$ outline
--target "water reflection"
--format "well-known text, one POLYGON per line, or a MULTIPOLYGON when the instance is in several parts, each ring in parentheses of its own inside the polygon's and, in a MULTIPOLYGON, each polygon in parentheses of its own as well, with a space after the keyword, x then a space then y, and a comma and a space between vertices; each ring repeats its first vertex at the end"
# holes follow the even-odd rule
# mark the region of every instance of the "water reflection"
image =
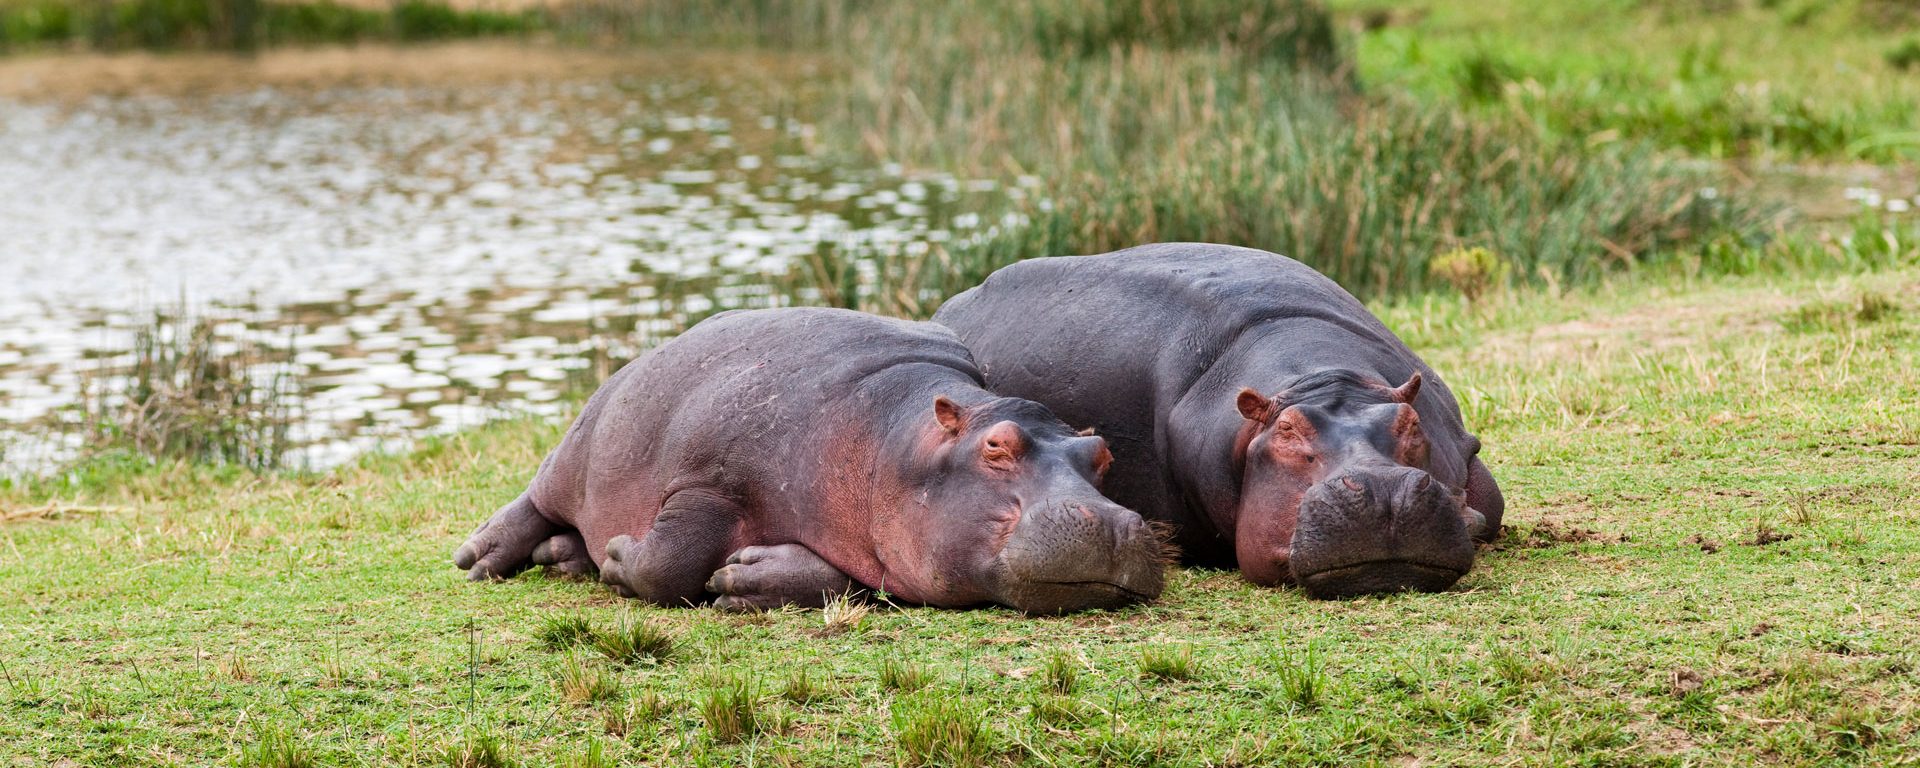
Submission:
MULTIPOLYGON (((0 471, 41 469, 72 456, 79 437, 39 427, 78 399, 86 381, 107 388, 152 312, 179 308, 220 321, 215 336, 232 349, 265 343, 285 349, 301 393, 293 414, 294 463, 323 468, 363 451, 513 413, 557 414, 566 388, 717 308, 785 302, 781 276, 825 243, 911 251, 946 238, 941 212, 986 187, 947 179, 839 171, 808 149, 810 127, 728 84, 688 78, 488 86, 274 90, 197 97, 97 99, 69 107, 0 101, 0 321, 0 471)), ((264 364, 255 377, 266 382, 289 370, 264 364)))

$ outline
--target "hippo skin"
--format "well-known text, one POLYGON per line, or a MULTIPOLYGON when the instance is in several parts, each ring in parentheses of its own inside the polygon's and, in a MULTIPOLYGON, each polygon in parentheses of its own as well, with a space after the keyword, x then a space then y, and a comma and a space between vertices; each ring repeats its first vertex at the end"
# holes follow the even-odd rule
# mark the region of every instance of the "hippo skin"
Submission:
POLYGON ((815 606, 861 587, 881 589, 906 602, 951 607, 994 602, 1037 614, 1112 606, 1158 597, 1164 583, 1160 539, 1138 515, 1104 498, 1096 488, 1111 457, 1102 439, 1078 434, 1039 404, 989 393, 964 346, 946 328, 834 309, 771 309, 717 314, 624 367, 597 390, 523 495, 498 511, 455 553, 454 562, 477 580, 507 577, 537 564, 562 573, 593 574, 619 594, 668 606, 713 601, 721 608, 748 610, 791 605, 815 606))
POLYGON ((1312 597, 1336 597, 1401 590, 1443 591, 1471 568, 1477 539, 1485 542, 1498 533, 1504 502, 1450 391, 1435 373, 1346 290, 1305 265, 1274 253, 1221 245, 1167 242, 1100 255, 1033 259, 1008 266, 946 303, 934 317, 970 346, 991 390, 1040 402, 1068 422, 1092 426, 1110 442, 1115 464, 1105 489, 1112 500, 1178 528, 1178 542, 1189 563, 1238 568, 1248 580, 1263 585, 1297 583, 1312 597))

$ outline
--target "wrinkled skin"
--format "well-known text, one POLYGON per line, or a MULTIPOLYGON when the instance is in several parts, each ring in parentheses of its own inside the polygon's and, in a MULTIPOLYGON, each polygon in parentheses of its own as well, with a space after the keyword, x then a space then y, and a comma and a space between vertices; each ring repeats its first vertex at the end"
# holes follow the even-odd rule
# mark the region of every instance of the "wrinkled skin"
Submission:
POLYGON ((958 332, 996 392, 1039 401, 1071 423, 1091 425, 1110 442, 1115 464, 1105 490, 1115 501, 1177 528, 1179 544, 1190 563, 1235 568, 1258 585, 1298 584, 1312 596, 1333 597, 1403 590, 1437 591, 1451 586, 1473 563, 1475 542, 1497 535, 1504 506, 1497 484, 1477 455, 1481 444, 1465 431, 1457 403, 1441 379, 1345 290, 1303 264, 1275 254, 1230 246, 1173 243, 1147 246, 1096 256, 1033 259, 1002 268, 977 287, 950 299, 934 319, 958 332))
POLYGON ((731 610, 813 605, 860 588, 882 589, 899 600, 939 607, 993 603, 1043 613, 1106 607, 1157 597, 1163 587, 1160 542, 1138 515, 1106 499, 1096 488, 1111 458, 1102 438, 1079 435, 1036 402, 994 396, 983 388, 966 349, 944 328, 830 309, 777 309, 718 314, 621 369, 597 391, 523 495, 496 513, 455 553, 454 562, 476 579, 504 578, 537 564, 572 575, 595 573, 617 593, 663 605, 714 603, 731 610))

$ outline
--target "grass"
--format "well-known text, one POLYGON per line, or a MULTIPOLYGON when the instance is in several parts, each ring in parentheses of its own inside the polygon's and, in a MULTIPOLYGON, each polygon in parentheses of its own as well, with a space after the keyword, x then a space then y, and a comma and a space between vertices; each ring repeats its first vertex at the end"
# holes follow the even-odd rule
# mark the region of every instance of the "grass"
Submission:
POLYGON ((555 764, 596 738, 616 764, 702 759, 717 765, 780 752, 805 765, 914 759, 907 734, 978 723, 990 761, 1052 766, 1138 759, 1176 765, 1423 761, 1429 764, 1889 763, 1920 746, 1920 724, 1902 703, 1920 694, 1910 638, 1920 607, 1907 585, 1920 576, 1915 461, 1920 455, 1919 273, 1911 267, 1846 278, 1773 277, 1631 280, 1556 297, 1516 291, 1481 301, 1436 297, 1379 304, 1381 315, 1447 377, 1510 497, 1509 532, 1455 591, 1324 603, 1246 585, 1231 573, 1180 569, 1156 605, 1038 620, 1007 611, 876 610, 859 633, 822 633, 820 613, 743 615, 630 606, 593 584, 528 576, 503 584, 469 584, 444 559, 479 517, 520 490, 560 427, 521 421, 436 440, 409 456, 371 457, 326 476, 226 478, 209 469, 148 467, 0 492, 7 508, 61 499, 99 511, 0 524, 0 650, 0 762, 100 764, 158 751, 191 763, 234 763, 259 740, 255 722, 300 722, 299 747, 318 764, 446 764, 450 747, 477 755, 470 764, 555 764), (625 612, 676 634, 675 664, 604 668, 630 695, 576 706, 552 679, 569 654, 540 642, 551 616, 577 614, 607 628, 625 612), (1174 637, 1207 667, 1196 679, 1169 686, 1141 679, 1141 649, 1168 645, 1174 637), (1859 307, 1866 295, 1900 308, 1875 320, 1786 327, 1805 307, 1859 307), (1048 665, 1069 648, 1078 661, 1072 693, 1050 693, 1048 665), (834 692, 802 706, 783 695, 797 676, 834 692), (960 702, 944 714, 913 715, 942 698, 960 702), (359 523, 347 529, 325 523, 350 507, 359 523), (351 673, 334 679, 319 661, 333 656, 351 673), (1792 538, 1758 544, 1757 523, 1792 538), (786 682, 763 697, 745 678, 786 682), (470 710, 493 724, 470 729, 470 710))
POLYGON ((1079 686, 1079 669, 1077 660, 1071 655, 1063 650, 1055 650, 1047 655, 1042 668, 1042 688, 1048 692, 1064 696, 1073 694, 1079 686))
POLYGON ((306 750, 294 732, 278 728, 268 728, 260 731, 252 744, 243 749, 238 762, 246 768, 315 768, 318 764, 306 750))
POLYGON ((624 707, 611 707, 605 710, 603 717, 603 729, 607 735, 620 739, 626 738, 636 730, 661 720, 668 712, 670 705, 655 692, 649 691, 627 701, 624 707))
POLYGON ((621 664, 656 663, 670 660, 673 654, 674 642, 672 635, 658 624, 648 620, 639 620, 629 615, 621 615, 608 630, 594 630, 593 635, 593 646, 608 659, 621 664))
POLYGON ((575 612, 568 612, 543 617, 535 637, 546 649, 557 651, 564 650, 592 641, 596 635, 590 616, 575 612))
POLYGON ((1184 643, 1147 645, 1139 650, 1139 668, 1142 676, 1165 681, 1191 680, 1198 675, 1199 667, 1195 662, 1192 646, 1184 643))
POLYGON ((1642 140, 1697 156, 1880 161, 1920 158, 1912 103, 1920 99, 1920 82, 1907 73, 1920 56, 1911 13, 1889 13, 1905 4, 1865 1, 1732 0, 1712 3, 1618 0, 1568 0, 1550 3, 1482 3, 1469 0, 1329 0, 1354 34, 1358 70, 1363 81, 1408 90, 1430 100, 1465 106, 1476 114, 1519 122, 1545 136, 1584 143, 1642 140))
POLYGON ((489 724, 467 726, 460 735, 441 750, 439 762, 449 768, 513 768, 517 763, 512 757, 508 740, 489 724))
POLYGON ((609 701, 619 697, 621 690, 618 678, 606 669, 585 664, 576 654, 568 653, 554 674, 554 686, 564 700, 578 705, 591 705, 609 701))
POLYGON ((894 715, 894 727, 902 764, 914 766, 979 766, 988 762, 994 750, 978 704, 964 699, 935 696, 924 698, 896 709, 894 715))
POLYGON ((793 672, 788 678, 781 692, 782 697, 793 704, 804 705, 816 702, 826 697, 830 693, 827 689, 813 679, 811 670, 802 668, 793 672))
MULTIPOLYGON (((914 13, 881 14, 848 30, 849 46, 859 52, 845 105, 821 117, 822 137, 866 158, 999 180, 1008 186, 1010 220, 995 216, 922 259, 890 261, 871 255, 882 280, 857 306, 894 314, 925 315, 932 300, 971 286, 997 266, 1037 255, 1099 252, 1151 241, 1192 240, 1248 245, 1293 255, 1363 295, 1405 295, 1438 284, 1428 265, 1437 255, 1480 247, 1503 266, 1502 279, 1535 284, 1584 284, 1621 269, 1677 261, 1713 243, 1753 244, 1767 235, 1771 212, 1737 197, 1702 191, 1726 183, 1710 170, 1681 166, 1634 142, 1573 146, 1506 121, 1471 119, 1457 105, 1354 87, 1336 50, 1315 31, 1328 23, 1317 5, 1300 0, 1271 0, 1253 6, 1299 21, 1274 27, 1298 55, 1274 57, 1264 53, 1280 44, 1174 36, 1137 40, 1113 31, 1100 46, 1036 36, 1019 13, 971 13, 940 3, 913 5, 914 13)), ((1032 7, 1084 15, 1095 2, 1052 0, 1032 7)), ((1164 7, 1169 18, 1204 17, 1208 3, 1164 7)))
POLYGON ((1312 709, 1320 705, 1327 697, 1331 682, 1319 663, 1318 654, 1310 648, 1298 659, 1286 656, 1273 659, 1270 668, 1278 686, 1278 691, 1282 697, 1296 707, 1304 709, 1312 709))
POLYGON ((539 10, 509 13, 479 8, 456 8, 438 0, 397 0, 383 9, 335 1, 213 0, 0 0, 0 52, 79 45, 102 51, 133 49, 215 49, 248 51, 265 45, 348 43, 376 40, 419 41, 530 33, 547 27, 548 17, 539 10))
POLYGON ((881 658, 878 668, 877 678, 881 687, 886 690, 901 693, 908 693, 922 689, 932 682, 930 672, 923 664, 896 656, 891 655, 881 658))
POLYGON ((831 598, 824 607, 821 613, 822 626, 820 630, 823 635, 832 635, 856 633, 862 629, 867 618, 872 609, 869 604, 846 595, 831 598))
POLYGON ((707 682, 697 701, 699 715, 711 740, 722 743, 736 743, 757 735, 770 723, 759 706, 757 689, 751 674, 716 674, 707 682))

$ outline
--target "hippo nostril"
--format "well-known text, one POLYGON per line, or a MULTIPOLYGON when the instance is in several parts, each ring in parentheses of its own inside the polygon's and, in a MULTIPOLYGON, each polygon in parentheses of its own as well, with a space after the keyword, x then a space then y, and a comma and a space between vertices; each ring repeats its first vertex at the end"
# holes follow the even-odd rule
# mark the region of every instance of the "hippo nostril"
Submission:
POLYGON ((1431 475, 1422 475, 1417 482, 1415 488, 1416 492, 1426 492, 1431 486, 1433 479, 1431 475))
POLYGON ((1351 491, 1359 492, 1363 490, 1363 486, 1350 476, 1343 476, 1341 480, 1351 491))
POLYGON ((1464 507, 1463 520, 1469 537, 1475 540, 1484 541, 1488 539, 1488 521, 1482 513, 1469 507, 1464 507))

